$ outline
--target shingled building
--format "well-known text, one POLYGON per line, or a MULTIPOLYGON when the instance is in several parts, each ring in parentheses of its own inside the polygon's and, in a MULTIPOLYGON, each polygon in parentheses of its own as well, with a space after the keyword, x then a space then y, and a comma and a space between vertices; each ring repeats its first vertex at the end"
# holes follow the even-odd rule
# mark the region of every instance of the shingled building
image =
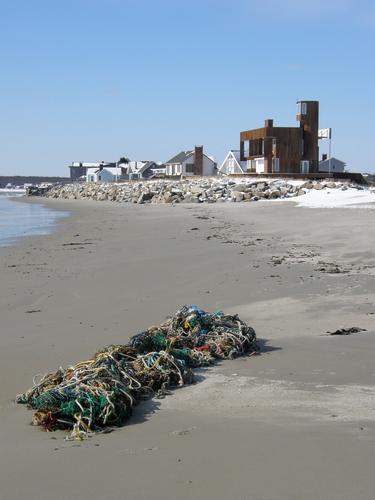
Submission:
POLYGON ((241 132, 240 137, 240 159, 247 162, 247 172, 261 174, 283 173, 296 174, 318 173, 319 157, 318 138, 319 116, 319 101, 298 101, 297 119, 300 123, 299 127, 275 127, 272 119, 265 120, 265 127, 241 132))

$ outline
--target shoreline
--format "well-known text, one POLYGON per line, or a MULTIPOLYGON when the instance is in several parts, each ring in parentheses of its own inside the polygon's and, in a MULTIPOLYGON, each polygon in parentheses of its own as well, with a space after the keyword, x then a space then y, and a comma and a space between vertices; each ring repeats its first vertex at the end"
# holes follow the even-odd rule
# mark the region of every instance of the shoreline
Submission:
POLYGON ((27 237, 0 252, 1 284, 0 315, 2 319, 0 359, 0 374, 3 381, 0 403, 2 413, 0 475, 4 500, 70 498, 149 499, 249 497, 249 483, 252 498, 358 500, 371 499, 374 483, 371 470, 375 437, 373 355, 375 344, 375 255, 371 243, 372 219, 370 210, 302 209, 288 203, 197 205, 125 205, 103 202, 38 199, 34 202, 71 212, 51 235, 27 237), (99 348, 112 343, 125 343, 131 335, 160 322, 182 305, 194 303, 209 311, 218 309, 237 314, 255 329, 264 353, 260 356, 227 361, 199 373, 198 384, 176 390, 162 400, 155 399, 139 404, 128 424, 108 435, 98 435, 79 444, 64 441, 64 432, 46 433, 28 425, 33 414, 24 407, 13 403, 14 397, 31 386, 33 375, 89 358, 99 348), (328 337, 325 332, 352 326, 367 328, 366 332, 346 337, 328 337), (361 479, 359 484, 352 481, 353 474, 361 479))
POLYGON ((0 246, 0 253, 4 249, 11 248, 17 246, 25 239, 34 237, 45 236, 52 234, 58 229, 60 223, 69 217, 70 213, 65 209, 59 207, 55 207, 43 202, 43 199, 31 199, 24 196, 11 196, 7 198, 10 203, 18 203, 36 205, 48 209, 49 213, 48 214, 50 218, 45 225, 40 224, 29 233, 22 233, 7 237, 6 244, 0 246), (61 213, 57 217, 56 213, 61 213))

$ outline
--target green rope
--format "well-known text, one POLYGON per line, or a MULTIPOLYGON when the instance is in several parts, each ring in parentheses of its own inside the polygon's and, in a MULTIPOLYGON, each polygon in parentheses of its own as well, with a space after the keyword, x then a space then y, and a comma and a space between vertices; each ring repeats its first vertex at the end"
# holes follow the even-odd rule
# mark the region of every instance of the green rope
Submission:
POLYGON ((64 370, 60 369, 56 372, 47 374, 37 383, 25 393, 17 396, 16 402, 26 404, 36 411, 32 422, 48 431, 59 428, 72 428, 71 438, 82 439, 89 432, 101 431, 105 426, 122 426, 131 415, 133 405, 141 399, 154 393, 164 393, 166 389, 190 383, 194 380, 192 367, 207 366, 217 359, 231 358, 248 353, 257 352, 256 336, 254 330, 236 316, 226 315, 219 311, 210 314, 193 305, 183 307, 158 327, 153 327, 133 337, 128 345, 110 346, 97 352, 93 358, 64 370))

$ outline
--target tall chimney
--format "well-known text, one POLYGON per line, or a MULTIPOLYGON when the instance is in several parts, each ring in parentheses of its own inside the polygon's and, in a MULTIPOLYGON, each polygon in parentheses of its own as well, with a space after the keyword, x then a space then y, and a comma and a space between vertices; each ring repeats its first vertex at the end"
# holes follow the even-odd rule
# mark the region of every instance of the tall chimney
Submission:
POLYGON ((266 119, 265 122, 265 128, 272 128, 273 126, 273 119, 266 119))
POLYGON ((194 174, 200 176, 204 175, 203 174, 203 146, 195 146, 195 150, 194 169, 194 174))
POLYGON ((322 154, 322 161, 325 161, 327 158, 327 154, 322 154))

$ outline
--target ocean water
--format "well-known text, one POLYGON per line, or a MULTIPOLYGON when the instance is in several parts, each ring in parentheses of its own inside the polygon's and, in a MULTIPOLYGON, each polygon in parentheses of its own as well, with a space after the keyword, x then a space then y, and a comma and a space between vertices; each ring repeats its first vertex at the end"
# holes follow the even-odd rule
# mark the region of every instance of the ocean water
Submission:
POLYGON ((9 246, 15 244, 20 237, 34 235, 43 235, 50 234, 54 230, 57 221, 68 215, 68 212, 56 211, 49 208, 41 204, 33 204, 14 201, 15 198, 1 192, 0 197, 0 247, 9 246))

